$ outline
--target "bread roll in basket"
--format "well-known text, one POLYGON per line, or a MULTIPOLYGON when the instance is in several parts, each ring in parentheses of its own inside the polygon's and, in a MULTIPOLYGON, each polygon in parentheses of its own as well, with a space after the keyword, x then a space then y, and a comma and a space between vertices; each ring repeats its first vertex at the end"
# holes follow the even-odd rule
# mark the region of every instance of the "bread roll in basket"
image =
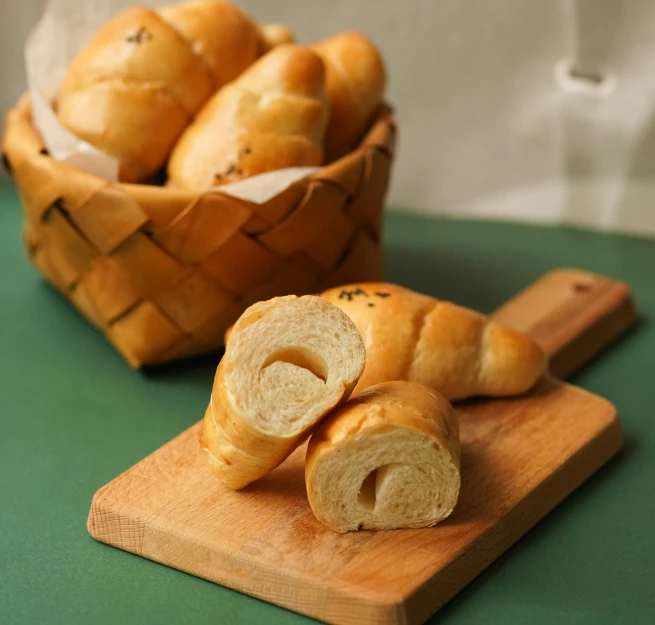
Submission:
POLYGON ((24 244, 35 267, 107 338, 134 369, 214 351, 222 346, 224 332, 250 304, 276 296, 311 294, 347 282, 380 280, 382 276, 381 219, 394 150, 395 122, 389 106, 381 107, 356 149, 261 204, 232 197, 220 191, 189 191, 151 185, 112 182, 50 157, 32 121, 30 98, 26 94, 6 117, 3 153, 17 185, 25 215, 24 244))

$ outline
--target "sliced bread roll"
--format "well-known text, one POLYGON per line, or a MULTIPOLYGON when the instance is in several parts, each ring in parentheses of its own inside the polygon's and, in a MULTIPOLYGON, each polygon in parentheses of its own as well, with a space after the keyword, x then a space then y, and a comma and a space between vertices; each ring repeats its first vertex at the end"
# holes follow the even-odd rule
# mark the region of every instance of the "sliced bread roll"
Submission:
POLYGON ((371 387, 352 399, 326 419, 314 430, 308 446, 305 469, 306 487, 311 508, 318 519, 339 533, 366 528, 383 530, 432 526, 450 515, 456 505, 460 488, 460 452, 458 422, 453 410, 444 396, 424 386, 409 382, 388 382, 371 387))
POLYGON ((286 296, 258 303, 248 308, 235 324, 216 374, 210 402, 203 423, 201 446, 207 454, 213 473, 230 488, 239 489, 268 473, 285 459, 306 437, 310 429, 332 409, 349 397, 365 366, 365 351, 362 339, 352 321, 339 309, 322 298, 314 296, 286 296))

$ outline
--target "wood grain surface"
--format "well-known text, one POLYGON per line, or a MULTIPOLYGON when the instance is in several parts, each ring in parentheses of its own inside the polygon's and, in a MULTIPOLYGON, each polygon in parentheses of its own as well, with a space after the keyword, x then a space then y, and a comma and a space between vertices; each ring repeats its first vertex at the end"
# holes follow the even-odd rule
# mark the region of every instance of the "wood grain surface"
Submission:
MULTIPOLYGON (((317 522, 307 503, 303 474, 304 446, 274 472, 240 492, 232 492, 213 478, 198 444, 200 424, 196 424, 102 488, 94 495, 87 529, 95 539, 329 623, 342 624, 419 624, 426 620, 622 447, 621 429, 615 408, 606 400, 548 376, 525 397, 497 400, 475 400, 458 404, 462 445, 462 491, 453 515, 435 528, 342 534, 332 532, 317 522)), ((498 321, 531 334, 550 353, 555 372, 569 372, 596 353, 633 323, 634 314, 629 289, 617 282, 575 270, 552 271, 497 312, 498 321)))

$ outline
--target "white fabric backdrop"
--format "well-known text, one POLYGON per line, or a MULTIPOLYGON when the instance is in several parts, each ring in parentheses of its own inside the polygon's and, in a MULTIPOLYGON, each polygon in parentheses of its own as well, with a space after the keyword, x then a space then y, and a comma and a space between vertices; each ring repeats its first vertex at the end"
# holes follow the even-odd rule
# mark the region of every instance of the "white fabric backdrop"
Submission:
MULTIPOLYGON (((389 198, 393 209, 429 213, 570 223, 655 236, 655 4, 650 0, 481 0, 474 2, 451 0, 328 0, 241 0, 240 4, 261 21, 285 21, 296 31, 301 42, 309 42, 345 29, 358 29, 372 37, 381 48, 390 69, 389 98, 397 109, 401 132, 400 149, 389 198), (569 77, 568 65, 584 78, 569 77)), ((21 44, 39 12, 41 0, 0 0, 1 79, 0 102, 3 114, 25 86, 21 44)), ((114 7, 132 3, 128 0, 118 0, 114 7)))

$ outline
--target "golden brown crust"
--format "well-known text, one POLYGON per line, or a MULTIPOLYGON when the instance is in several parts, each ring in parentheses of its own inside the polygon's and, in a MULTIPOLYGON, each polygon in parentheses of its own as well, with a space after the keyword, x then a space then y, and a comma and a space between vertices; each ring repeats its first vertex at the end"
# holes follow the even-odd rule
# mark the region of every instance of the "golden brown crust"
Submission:
POLYGON ((439 440, 442 445, 448 448, 453 458, 459 462, 460 455, 459 440, 459 424, 455 413, 445 396, 424 385, 406 382, 387 382, 372 386, 359 393, 317 425, 312 433, 306 457, 306 467, 311 467, 315 457, 323 451, 344 439, 369 429, 377 428, 392 424, 411 428, 425 433, 439 440))
POLYGON ((101 81, 119 79, 129 82, 143 82, 164 87, 175 97, 191 116, 212 93, 212 82, 210 73, 177 30, 152 10, 141 6, 135 6, 122 11, 100 28, 85 47, 70 63, 59 92, 58 101, 65 100, 68 95, 101 81))
POLYGON ((234 490, 239 490, 261 475, 262 459, 248 456, 229 442, 211 413, 211 407, 208 407, 202 422, 200 441, 201 448, 205 453, 209 463, 210 470, 218 479, 234 490), (237 472, 233 471, 232 467, 237 463, 241 469, 237 472))
POLYGON ((344 286, 327 291, 321 295, 338 306, 352 318, 364 338, 367 351, 367 365, 354 393, 378 383, 395 380, 408 380, 424 384, 441 392, 451 401, 477 395, 499 396, 519 394, 528 390, 546 369, 546 358, 542 350, 527 336, 499 326, 478 312, 420 294, 396 285, 384 283, 365 283, 344 286))
POLYGON ((193 123, 185 131, 172 153, 168 168, 170 183, 181 188, 202 189, 243 179, 264 172, 294 166, 316 166, 322 162, 322 143, 327 120, 327 102, 324 89, 324 67, 319 57, 308 49, 294 44, 285 44, 274 49, 254 64, 235 81, 226 86, 210 99, 193 123))
POLYGON ((283 95, 289 97, 305 97, 311 99, 319 98, 325 101, 325 67, 320 57, 309 48, 296 44, 284 44, 277 47, 263 57, 238 79, 239 85, 244 89, 253 91, 264 96, 283 95))
POLYGON ((328 290, 321 295, 338 306, 348 314, 357 326, 364 339, 367 352, 367 362, 364 373, 360 379, 356 393, 380 381, 407 380, 414 350, 425 315, 434 307, 435 302, 432 298, 405 290, 394 285, 383 283, 361 283, 328 290))
POLYGON ((183 129, 191 119, 184 107, 167 91, 140 82, 111 79, 89 85, 83 89, 74 91, 59 101, 58 116, 60 123, 71 130, 81 139, 102 149, 105 153, 120 160, 119 179, 126 181, 142 180, 161 166, 162 156, 170 152, 178 139, 183 129), (154 132, 151 123, 154 118, 166 119, 167 123, 154 132), (131 107, 124 106, 127 100, 132 103, 131 107))
POLYGON ((287 26, 283 24, 266 24, 259 25, 260 45, 260 50, 261 54, 265 54, 275 47, 283 44, 296 43, 296 38, 292 30, 287 26))
POLYGON ((325 145, 327 161, 331 161, 352 150, 364 134, 381 103, 386 86, 386 70, 381 55, 373 43, 361 33, 353 32, 343 32, 311 46, 323 59, 327 69, 326 87, 331 110, 325 145))
POLYGON ((258 26, 241 10, 237 6, 222 0, 197 0, 164 7, 159 10, 159 14, 177 30, 191 46, 192 50, 206 62, 211 72, 215 90, 231 81, 256 60, 260 53, 260 31, 258 26))

